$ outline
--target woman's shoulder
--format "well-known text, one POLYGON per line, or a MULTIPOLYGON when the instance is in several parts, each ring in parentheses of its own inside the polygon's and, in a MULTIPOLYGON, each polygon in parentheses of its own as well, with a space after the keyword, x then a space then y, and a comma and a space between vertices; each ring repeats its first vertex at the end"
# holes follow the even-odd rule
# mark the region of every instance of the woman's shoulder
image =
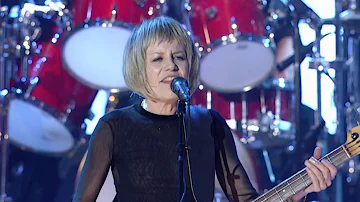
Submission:
POLYGON ((226 120, 222 117, 220 113, 213 109, 208 109, 203 107, 197 106, 192 106, 191 110, 192 118, 205 119, 209 121, 210 121, 210 123, 216 122, 214 123, 219 124, 226 124, 226 120))
POLYGON ((216 121, 220 121, 220 122, 224 120, 224 119, 220 114, 220 113, 213 109, 208 109, 204 107, 198 106, 192 106, 192 110, 196 112, 196 114, 203 114, 210 115, 211 118, 216 121))
POLYGON ((106 114, 99 119, 101 120, 110 123, 115 121, 115 122, 120 120, 124 120, 128 117, 133 117, 136 112, 135 108, 135 104, 132 105, 118 109, 115 109, 110 111, 106 113, 104 113, 106 114))
POLYGON ((194 117, 199 117, 200 115, 200 118, 206 117, 210 117, 211 118, 210 110, 206 108, 200 106, 196 106, 192 105, 190 109, 191 111, 191 116, 194 117))

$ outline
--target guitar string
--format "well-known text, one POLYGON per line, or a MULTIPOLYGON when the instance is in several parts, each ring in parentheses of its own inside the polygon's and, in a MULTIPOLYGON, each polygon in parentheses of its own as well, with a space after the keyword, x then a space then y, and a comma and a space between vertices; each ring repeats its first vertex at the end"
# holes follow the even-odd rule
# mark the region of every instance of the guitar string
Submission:
MULTIPOLYGON (((291 186, 299 180, 305 180, 305 181, 309 179, 305 169, 303 169, 297 173, 302 176, 301 178, 296 178, 293 182, 289 183, 282 188, 283 189, 285 189, 289 187, 295 188, 303 184, 301 183, 295 186, 291 186), (302 174, 305 170, 305 175, 303 176, 302 175, 302 174), (304 177, 308 179, 303 179, 304 177)), ((345 155, 348 159, 348 157, 345 151, 344 151, 339 148, 335 152, 333 157, 331 157, 333 164, 339 160, 342 161, 342 160, 345 155), (339 156, 340 155, 342 156, 339 156), (338 158, 339 157, 341 158, 338 158)), ((276 191, 266 199, 264 200, 266 201, 274 196, 278 194, 280 194, 280 192, 276 190, 276 187, 278 187, 282 185, 289 180, 285 180, 285 181, 270 190, 269 191, 268 193, 276 191)), ((348 147, 349 150, 352 147, 357 145, 357 143, 353 145, 348 147)), ((260 196, 259 199, 255 199, 253 202, 260 200, 262 196, 260 196)), ((347 143, 348 144, 350 144, 356 142, 354 141, 347 143)), ((280 197, 282 196, 275 198, 277 199, 283 199, 280 197)), ((359 148, 355 148, 355 150, 349 152, 352 152, 359 148)), ((320 159, 321 160, 325 158, 325 156, 320 159)), ((265 197, 264 195, 263 197, 265 197)), ((345 145, 346 146, 346 143, 345 145)))
MULTIPOLYGON (((291 184, 293 184, 299 180, 303 180, 303 177, 307 177, 307 179, 304 179, 304 180, 308 180, 310 178, 308 176, 305 169, 302 169, 301 171, 298 172, 299 174, 301 174, 302 177, 301 178, 297 178, 292 183, 290 183, 289 184, 284 186, 282 189, 284 189, 288 187, 291 186, 292 188, 295 188, 298 187, 299 185, 302 185, 302 183, 300 183, 300 184, 298 183, 298 185, 294 187, 294 186, 291 186, 291 184), (304 176, 302 176, 302 174, 305 171, 305 173, 304 176)), ((334 161, 333 162, 337 162, 339 159, 341 162, 344 156, 346 156, 347 157, 347 154, 346 153, 344 154, 344 151, 340 150, 340 148, 338 148, 339 150, 335 152, 337 154, 333 156, 334 161), (335 157, 339 157, 339 154, 341 154, 340 159, 339 158, 337 158, 337 160, 335 159, 335 157)), ((276 190, 276 187, 278 187, 284 184, 285 182, 287 182, 288 180, 284 181, 283 183, 280 184, 269 191, 269 192, 274 192, 275 189, 275 193, 269 196, 269 198, 265 199, 265 201, 271 198, 276 195, 279 194, 279 191, 276 190)), ((255 200, 256 201, 261 199, 261 196, 259 197, 259 199, 255 200)), ((347 148, 350 148, 357 145, 354 145, 347 148)), ((279 199, 280 198, 281 199, 281 196, 280 197, 278 197, 276 199, 279 199)), ((355 151, 357 148, 355 148, 355 150, 352 150, 355 151)), ((348 143, 349 144, 353 142, 348 143)), ((262 196, 262 197, 265 197, 265 196, 262 196)), ((349 151, 352 152, 352 151, 349 151)), ((323 159, 324 157, 322 158, 323 159)))
MULTIPOLYGON (((297 182, 297 181, 301 179, 301 180, 305 177, 307 177, 308 178, 303 180, 308 180, 309 178, 307 174, 305 169, 302 170, 297 173, 301 174, 302 178, 298 178, 293 181, 294 182, 287 184, 289 185, 285 185, 282 189, 284 189, 290 186, 293 188, 295 188, 301 185, 303 184, 301 183, 296 186, 291 186, 291 184, 293 184, 297 182), (305 170, 305 173, 303 177, 302 174, 303 173, 304 173, 305 170)), ((265 202, 266 201, 270 199, 274 196, 278 194, 280 194, 280 192, 276 190, 276 187, 275 187, 268 192, 274 192, 275 189, 275 193, 271 195, 267 198, 265 198, 265 202)), ((342 157, 339 159, 340 158, 336 158, 338 159, 333 161, 336 162, 339 160, 342 161, 342 160, 344 156, 348 157, 347 156, 344 152, 340 150, 340 152, 335 152, 338 154, 334 155, 335 158, 335 156, 339 157, 339 155, 340 153, 342 157)), ((254 202, 260 200, 262 200, 260 199, 266 196, 260 196, 259 198, 254 201, 254 202)), ((282 185, 286 182, 289 180, 287 180, 277 186, 278 187, 282 185)), ((281 195, 280 197, 276 197, 276 199, 282 199, 281 195)), ((359 148, 355 148, 355 150, 357 149, 359 148)), ((351 150, 350 152, 352 152, 351 150)), ((282 196, 284 196, 283 194, 282 196)))
MULTIPOLYGON (((300 181, 298 180, 307 182, 310 178, 307 174, 306 170, 305 169, 300 170, 297 175, 303 176, 301 177, 296 177, 294 181, 282 187, 281 190, 286 189, 290 187, 296 190, 297 188, 298 187, 303 185, 303 182, 298 182, 300 181)), ((278 191, 277 187, 284 185, 284 183, 288 182, 288 180, 287 180, 270 190, 268 193, 272 193, 270 196, 266 197, 266 195, 262 196, 252 202, 261 201, 263 202, 271 199, 275 196, 276 196, 276 198, 272 200, 282 199, 285 195, 278 191), (275 195, 281 194, 282 197, 279 197, 275 195)))

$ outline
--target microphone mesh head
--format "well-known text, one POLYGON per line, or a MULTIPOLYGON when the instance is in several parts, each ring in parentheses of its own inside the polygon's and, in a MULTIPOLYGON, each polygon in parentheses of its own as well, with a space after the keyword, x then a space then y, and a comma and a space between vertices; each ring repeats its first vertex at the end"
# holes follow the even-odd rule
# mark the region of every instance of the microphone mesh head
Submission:
POLYGON ((186 79, 182 77, 177 77, 173 79, 171 83, 171 87, 172 91, 176 92, 175 91, 177 90, 176 87, 177 86, 176 83, 181 84, 181 83, 185 83, 187 87, 188 85, 188 83, 186 79))

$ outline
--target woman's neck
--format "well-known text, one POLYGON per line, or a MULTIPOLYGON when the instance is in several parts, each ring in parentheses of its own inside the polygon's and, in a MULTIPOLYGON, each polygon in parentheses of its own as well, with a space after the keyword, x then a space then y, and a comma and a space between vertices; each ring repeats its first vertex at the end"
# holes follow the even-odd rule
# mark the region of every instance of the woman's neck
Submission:
POLYGON ((163 115, 173 115, 176 113, 177 107, 177 102, 162 102, 154 101, 150 99, 144 99, 141 104, 141 105, 145 110, 150 112, 154 114, 163 115))

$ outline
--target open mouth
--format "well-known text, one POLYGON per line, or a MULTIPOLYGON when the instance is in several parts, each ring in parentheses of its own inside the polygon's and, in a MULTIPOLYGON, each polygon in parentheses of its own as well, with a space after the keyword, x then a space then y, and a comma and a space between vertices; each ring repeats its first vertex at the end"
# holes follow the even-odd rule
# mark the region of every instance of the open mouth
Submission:
POLYGON ((170 84, 175 77, 166 77, 166 78, 161 81, 161 82, 170 84))

